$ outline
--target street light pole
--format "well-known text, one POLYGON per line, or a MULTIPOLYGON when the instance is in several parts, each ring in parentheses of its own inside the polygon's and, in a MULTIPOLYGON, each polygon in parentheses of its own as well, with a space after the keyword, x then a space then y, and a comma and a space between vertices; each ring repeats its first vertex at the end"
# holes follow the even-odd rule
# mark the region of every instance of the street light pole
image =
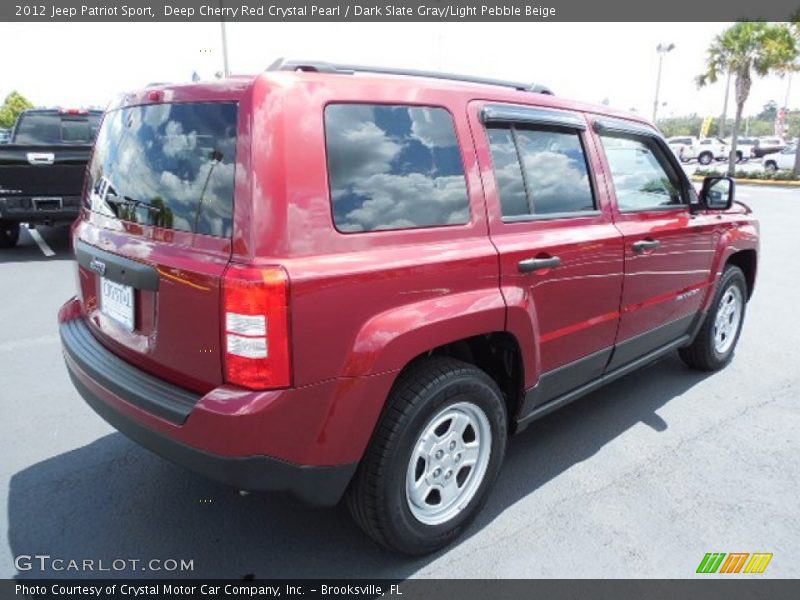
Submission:
MULTIPOLYGON (((220 21, 221 29, 222 48, 223 60, 223 75, 228 78, 229 74, 228 51, 227 47, 226 24, 223 16, 220 21)), ((219 0, 220 9, 223 9, 223 0, 219 0)), ((224 14, 224 10, 221 10, 221 14, 225 15, 224 14)))
POLYGON ((652 120, 655 124, 657 114, 661 79, 663 62, 663 58, 666 53, 674 49, 675 47, 674 43, 664 44, 659 43, 656 49, 659 56, 659 62, 656 86, 652 120))

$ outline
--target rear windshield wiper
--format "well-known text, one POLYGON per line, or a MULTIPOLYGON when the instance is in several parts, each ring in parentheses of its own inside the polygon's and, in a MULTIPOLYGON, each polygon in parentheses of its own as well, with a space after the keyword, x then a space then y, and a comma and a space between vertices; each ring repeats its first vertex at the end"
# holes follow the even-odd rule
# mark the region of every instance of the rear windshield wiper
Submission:
POLYGON ((110 204, 117 206, 122 205, 132 205, 136 207, 140 207, 151 212, 158 214, 162 213, 164 211, 164 207, 155 205, 151 203, 142 200, 138 200, 127 196, 117 196, 116 194, 108 193, 105 198, 105 201, 110 204))

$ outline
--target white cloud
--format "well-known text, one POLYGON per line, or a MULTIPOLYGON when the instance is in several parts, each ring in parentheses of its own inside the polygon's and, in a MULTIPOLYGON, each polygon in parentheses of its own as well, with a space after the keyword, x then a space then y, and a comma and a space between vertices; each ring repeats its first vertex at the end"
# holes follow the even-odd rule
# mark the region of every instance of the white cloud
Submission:
POLYGON ((389 229, 412 226, 416 224, 465 223, 469 218, 466 196, 466 187, 463 175, 444 177, 433 179, 418 172, 403 176, 386 174, 373 175, 354 183, 353 190, 356 194, 369 195, 368 199, 358 208, 347 213, 346 222, 338 227, 351 231, 378 229, 389 229), (409 218, 413 214, 413 220, 409 218))

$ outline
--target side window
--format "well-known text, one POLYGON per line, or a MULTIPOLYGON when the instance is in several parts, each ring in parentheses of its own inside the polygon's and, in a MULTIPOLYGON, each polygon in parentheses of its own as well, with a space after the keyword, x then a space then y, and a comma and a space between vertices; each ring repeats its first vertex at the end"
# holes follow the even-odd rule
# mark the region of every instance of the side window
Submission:
POLYGON ((541 127, 533 128, 513 125, 509 127, 492 127, 487 130, 503 217, 575 213, 594 210, 595 206, 584 149, 578 132, 559 128, 541 127))
POLYGON ((601 137, 616 192, 617 203, 620 210, 639 210, 668 207, 685 203, 682 197, 680 181, 664 153, 654 140, 649 138, 623 135, 617 136, 603 135, 601 137))
POLYGON ((533 213, 526 192, 519 158, 512 130, 504 128, 489 128, 488 135, 498 192, 500 199, 503 216, 512 216, 527 215, 533 213))
POLYGON ((462 159, 451 114, 444 108, 397 105, 331 104, 325 108, 326 145, 333 217, 336 228, 343 232, 358 232, 466 224, 470 217, 466 183, 462 159))

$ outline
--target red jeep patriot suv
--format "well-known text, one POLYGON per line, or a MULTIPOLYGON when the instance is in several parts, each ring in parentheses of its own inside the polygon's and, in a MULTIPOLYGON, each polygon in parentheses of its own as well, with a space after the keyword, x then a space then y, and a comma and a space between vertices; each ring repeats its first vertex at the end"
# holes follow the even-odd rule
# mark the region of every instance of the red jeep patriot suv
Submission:
POLYGON ((690 367, 711 370, 722 368, 732 357, 757 272, 758 224, 746 206, 733 203, 734 183, 725 177, 707 178, 698 195, 659 133, 642 118, 557 98, 542 87, 437 74, 314 63, 278 62, 261 75, 209 83, 157 87, 123 96, 106 112, 88 170, 81 214, 73 229, 79 295, 63 305, 58 318, 66 363, 74 385, 93 409, 128 437, 174 462, 243 490, 285 490, 312 504, 333 505, 344 496, 358 524, 379 543, 404 553, 424 553, 443 547, 463 531, 487 497, 502 463, 507 437, 531 421, 677 348, 690 367))

